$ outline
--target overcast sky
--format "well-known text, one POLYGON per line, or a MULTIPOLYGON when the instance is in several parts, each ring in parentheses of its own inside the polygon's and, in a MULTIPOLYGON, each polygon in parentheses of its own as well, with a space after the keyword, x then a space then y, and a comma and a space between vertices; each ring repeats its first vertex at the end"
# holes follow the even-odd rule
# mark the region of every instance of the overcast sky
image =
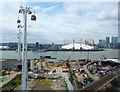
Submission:
MULTIPOLYGON (((25 5, 30 6, 32 11, 35 11, 35 13, 37 17, 37 21, 35 22, 31 21, 30 19, 31 15, 28 15, 28 28, 27 30, 28 42, 37 42, 37 41, 41 43, 53 43, 51 42, 58 43, 64 43, 64 38, 65 38, 69 41, 67 42, 71 42, 74 38, 76 42, 80 42, 80 39, 93 39, 97 43, 99 39, 106 39, 104 38, 108 36, 108 37, 117 36, 118 34, 118 3, 116 2, 32 2, 20 3, 22 4, 15 2, 1 2, 0 5, 0 10, 1 8, 0 15, 0 22, 2 33, 2 38, 0 38, 1 43, 2 42, 16 42, 18 41, 17 36, 18 32, 16 20, 17 20, 17 17, 20 17, 21 21, 23 21, 23 15, 18 13, 19 7, 21 5, 25 5)), ((22 31, 23 33, 23 28, 22 31)))

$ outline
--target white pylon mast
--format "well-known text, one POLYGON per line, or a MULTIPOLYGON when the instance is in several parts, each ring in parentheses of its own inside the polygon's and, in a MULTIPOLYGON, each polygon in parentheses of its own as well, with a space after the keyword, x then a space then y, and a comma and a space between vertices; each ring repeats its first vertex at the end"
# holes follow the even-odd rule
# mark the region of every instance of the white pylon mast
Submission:
MULTIPOLYGON (((24 26, 23 38, 22 51, 22 89, 23 91, 28 90, 28 74, 27 69, 28 71, 27 66, 27 14, 32 14, 31 9, 30 11, 30 7, 26 7, 28 6, 24 7, 20 6, 19 13, 22 13, 23 14, 23 18, 24 22, 23 21, 24 25, 23 28, 24 26)), ((34 15, 32 15, 31 18, 32 21, 36 21, 36 16, 34 15)), ((20 20, 16 21, 19 23, 20 23, 20 20)))
POLYGON ((23 74, 22 79, 22 90, 28 90, 28 82, 27 69, 27 7, 25 7, 24 10, 23 14, 24 20, 24 26, 23 39, 23 44, 22 57, 22 76, 23 74))
POLYGON ((21 26, 19 26, 19 30, 18 39, 18 54, 19 52, 18 57, 18 61, 22 61, 22 57, 21 46, 21 26))

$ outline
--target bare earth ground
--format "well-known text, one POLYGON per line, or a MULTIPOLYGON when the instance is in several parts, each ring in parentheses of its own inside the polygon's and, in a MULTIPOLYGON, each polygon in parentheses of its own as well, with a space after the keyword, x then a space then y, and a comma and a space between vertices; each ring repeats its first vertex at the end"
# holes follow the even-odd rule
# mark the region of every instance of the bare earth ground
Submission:
POLYGON ((64 81, 65 80, 59 79, 38 79, 36 80, 35 80, 30 88, 33 90, 66 90, 66 85, 64 81))

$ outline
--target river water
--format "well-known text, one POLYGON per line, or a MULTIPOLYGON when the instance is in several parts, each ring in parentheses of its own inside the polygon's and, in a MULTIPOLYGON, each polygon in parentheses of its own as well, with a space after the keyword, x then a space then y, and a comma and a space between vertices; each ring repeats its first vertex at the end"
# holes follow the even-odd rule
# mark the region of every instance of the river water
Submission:
MULTIPOLYGON (((27 57, 30 59, 39 58, 41 56, 50 56, 58 59, 59 60, 75 59, 77 60, 83 58, 88 58, 93 59, 102 58, 103 56, 103 55, 107 58, 118 58, 118 50, 114 49, 107 49, 103 51, 57 51, 43 52, 36 52, 28 51, 27 53, 27 57)), ((18 57, 18 52, 14 51, 1 51, 0 54, 0 58, 7 59, 17 59, 18 57)))

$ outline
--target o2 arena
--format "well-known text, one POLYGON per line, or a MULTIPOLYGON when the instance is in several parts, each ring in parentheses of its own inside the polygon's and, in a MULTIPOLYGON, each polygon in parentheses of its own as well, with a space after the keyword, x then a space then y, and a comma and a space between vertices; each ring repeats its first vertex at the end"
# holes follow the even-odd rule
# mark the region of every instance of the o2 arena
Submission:
POLYGON ((73 43, 69 44, 65 41, 65 44, 62 46, 57 50, 46 50, 49 51, 103 51, 103 49, 99 49, 94 47, 94 41, 90 42, 85 40, 85 41, 83 44, 81 40, 81 44, 75 42, 75 40, 73 40, 73 43))
POLYGON ((95 47, 90 45, 82 44, 74 43, 76 44, 70 44, 61 46, 58 50, 46 50, 49 51, 103 51, 105 49, 101 49, 95 48, 95 47))
POLYGON ((60 50, 63 51, 103 51, 103 49, 97 49, 93 46, 88 45, 84 44, 80 44, 74 43, 76 44, 70 44, 61 46, 60 50))
POLYGON ((79 44, 75 43, 77 44, 70 44, 62 46, 61 45, 61 49, 68 49, 66 50, 70 49, 79 50, 85 49, 83 50, 91 50, 95 48, 92 46, 87 45, 83 44, 79 44))

